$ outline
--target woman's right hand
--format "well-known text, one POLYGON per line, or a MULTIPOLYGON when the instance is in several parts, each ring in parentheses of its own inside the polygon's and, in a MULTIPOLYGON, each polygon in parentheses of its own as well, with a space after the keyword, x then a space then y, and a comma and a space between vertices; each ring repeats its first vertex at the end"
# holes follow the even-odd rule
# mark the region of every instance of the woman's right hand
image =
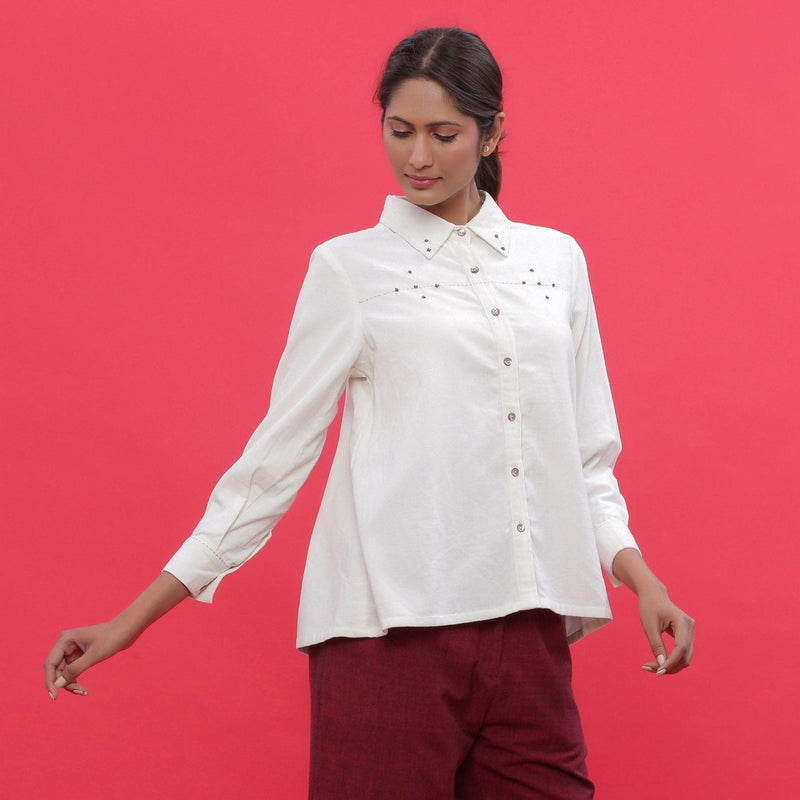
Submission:
POLYGON ((48 655, 44 665, 46 687, 52 699, 56 699, 58 689, 63 688, 75 694, 84 695, 88 694, 87 688, 76 682, 76 678, 86 669, 128 647, 141 635, 148 626, 191 594, 186 586, 168 572, 162 572, 131 605, 109 622, 65 631, 60 635, 55 645, 48 655))
POLYGON ((123 623, 116 619, 111 621, 95 625, 67 630, 60 635, 55 645, 48 655, 44 665, 46 687, 52 699, 56 699, 58 689, 62 688, 77 695, 87 695, 88 691, 85 686, 76 682, 76 678, 88 668, 101 661, 130 646, 136 638, 123 623))

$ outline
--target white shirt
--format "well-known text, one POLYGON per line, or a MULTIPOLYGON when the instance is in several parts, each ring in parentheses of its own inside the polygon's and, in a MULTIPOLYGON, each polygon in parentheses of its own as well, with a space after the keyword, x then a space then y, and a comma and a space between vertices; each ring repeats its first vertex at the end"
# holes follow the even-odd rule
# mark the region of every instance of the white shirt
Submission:
POLYGON ((166 566, 199 600, 210 601, 219 582, 262 548, 315 464, 344 389, 346 397, 339 443, 310 543, 301 596, 297 644, 301 648, 338 636, 375 638, 395 626, 437 626, 492 618, 542 606, 564 615, 568 638, 573 642, 612 617, 600 567, 609 571, 617 551, 637 546, 628 528, 626 507, 612 472, 620 444, 583 254, 571 237, 553 230, 510 222, 489 195, 477 215, 464 226, 456 226, 402 198, 389 196, 378 226, 327 241, 314 251, 274 381, 269 412, 248 443, 241 458, 222 476, 196 529, 166 566))

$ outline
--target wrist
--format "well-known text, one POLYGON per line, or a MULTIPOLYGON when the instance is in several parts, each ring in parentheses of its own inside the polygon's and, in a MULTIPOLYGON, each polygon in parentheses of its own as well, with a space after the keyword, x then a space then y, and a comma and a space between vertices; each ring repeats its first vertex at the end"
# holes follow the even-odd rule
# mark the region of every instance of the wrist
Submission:
POLYGON ((108 623, 114 632, 115 637, 121 644, 121 649, 124 649, 132 645, 144 631, 147 626, 146 622, 137 618, 130 608, 126 608, 113 618, 108 623))
POLYGON ((626 548, 618 552, 613 562, 612 570, 616 576, 638 596, 655 596, 668 597, 667 588, 648 567, 638 550, 631 548, 626 548))
POLYGON ((645 578, 637 582, 633 590, 640 599, 650 597, 669 598, 667 587, 659 580, 654 575, 651 579, 645 578))

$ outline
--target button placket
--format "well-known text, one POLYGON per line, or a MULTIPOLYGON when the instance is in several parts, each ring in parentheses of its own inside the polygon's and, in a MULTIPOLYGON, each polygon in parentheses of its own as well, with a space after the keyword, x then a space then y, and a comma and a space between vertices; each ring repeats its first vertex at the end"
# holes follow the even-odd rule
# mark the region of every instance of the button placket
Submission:
POLYGON ((494 285, 488 280, 485 266, 476 256, 469 244, 469 236, 454 241, 455 249, 464 266, 464 271, 489 321, 497 349, 498 378, 500 385, 499 411, 503 414, 503 426, 504 448, 506 456, 505 467, 509 496, 509 514, 507 524, 515 542, 514 550, 517 578, 521 592, 533 594, 537 592, 530 532, 531 526, 523 467, 522 438, 522 421, 520 417, 520 392, 515 337, 507 314, 503 314, 503 304, 497 296, 494 285))

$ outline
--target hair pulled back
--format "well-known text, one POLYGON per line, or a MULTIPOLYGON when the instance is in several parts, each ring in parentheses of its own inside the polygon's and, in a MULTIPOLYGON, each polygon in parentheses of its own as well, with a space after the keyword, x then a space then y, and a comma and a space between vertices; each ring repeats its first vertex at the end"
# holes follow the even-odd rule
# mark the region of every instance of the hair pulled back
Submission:
MULTIPOLYGON (((486 137, 494 124, 496 114, 503 109, 501 70, 489 49, 476 34, 457 28, 427 28, 419 31, 401 41, 390 54, 376 93, 375 98, 385 113, 393 93, 400 83, 411 78, 427 78, 442 86, 459 112, 475 119, 482 139, 486 137)), ((496 200, 501 187, 502 167, 496 147, 490 155, 481 158, 475 178, 478 189, 488 192, 496 200)))

